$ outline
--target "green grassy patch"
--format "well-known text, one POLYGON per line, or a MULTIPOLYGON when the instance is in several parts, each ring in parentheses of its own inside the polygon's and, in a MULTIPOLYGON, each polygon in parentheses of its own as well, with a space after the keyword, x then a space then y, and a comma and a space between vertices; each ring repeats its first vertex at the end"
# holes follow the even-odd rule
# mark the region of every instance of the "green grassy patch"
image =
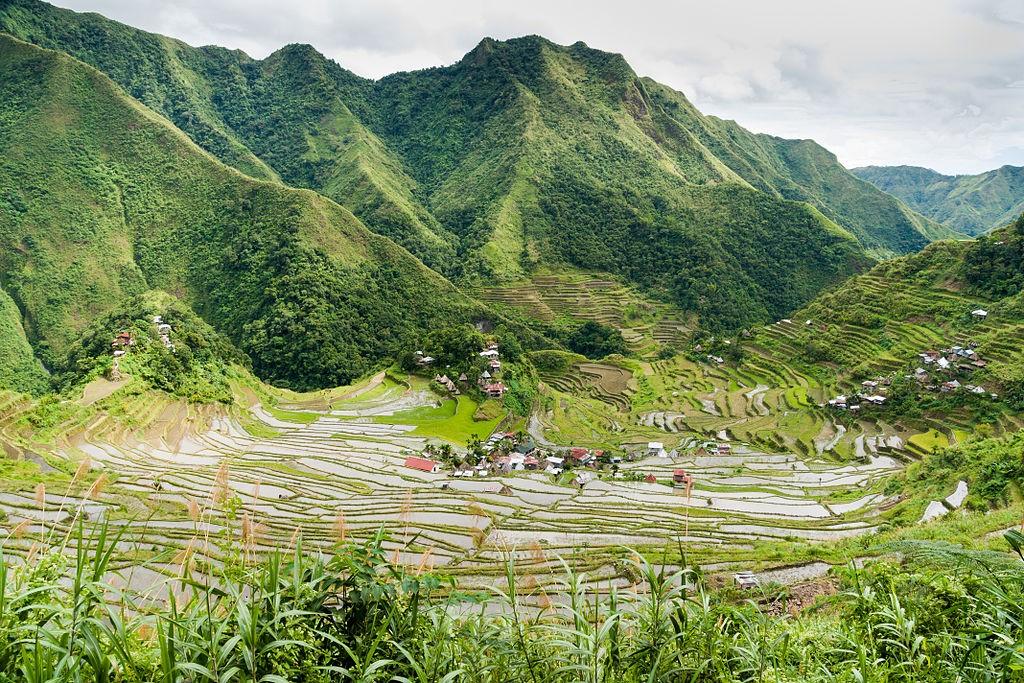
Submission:
POLYGON ((445 400, 438 406, 426 406, 398 412, 393 415, 376 418, 375 421, 379 423, 416 425, 413 435, 436 438, 462 446, 466 445, 471 437, 484 438, 492 432, 504 416, 504 409, 497 417, 483 421, 477 421, 474 417, 479 407, 476 402, 466 396, 460 396, 452 400, 445 400))
POLYGON ((932 429, 926 432, 917 434, 910 437, 908 441, 923 450, 924 452, 929 453, 936 449, 948 447, 950 445, 948 437, 937 429, 932 429))
POLYGON ((263 406, 267 411, 276 418, 283 421, 304 424, 310 424, 318 419, 320 415, 316 413, 297 411, 293 411, 283 410, 268 406, 263 406))

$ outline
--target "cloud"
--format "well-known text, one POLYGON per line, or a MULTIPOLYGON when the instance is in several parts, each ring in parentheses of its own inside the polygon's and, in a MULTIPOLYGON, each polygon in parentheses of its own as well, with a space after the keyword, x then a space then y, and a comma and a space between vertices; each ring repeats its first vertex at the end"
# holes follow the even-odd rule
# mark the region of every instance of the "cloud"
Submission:
POLYGON ((289 42, 306 42, 359 75, 375 78, 397 71, 454 63, 486 36, 502 39, 536 33, 566 45, 581 40, 595 48, 622 53, 636 70, 685 93, 702 111, 734 119, 753 130, 791 137, 814 138, 837 153, 845 163, 917 163, 948 172, 981 171, 996 158, 1024 165, 1024 119, 1017 113, 1024 74, 1024 1, 1011 0, 862 0, 856 3, 832 3, 809 0, 735 0, 720 2, 633 0, 629 3, 593 0, 585 6, 566 0, 519 0, 514 5, 483 0, 437 0, 433 2, 329 0, 180 0, 55 0, 78 11, 95 11, 147 30, 172 35, 193 44, 221 44, 261 58, 289 42))

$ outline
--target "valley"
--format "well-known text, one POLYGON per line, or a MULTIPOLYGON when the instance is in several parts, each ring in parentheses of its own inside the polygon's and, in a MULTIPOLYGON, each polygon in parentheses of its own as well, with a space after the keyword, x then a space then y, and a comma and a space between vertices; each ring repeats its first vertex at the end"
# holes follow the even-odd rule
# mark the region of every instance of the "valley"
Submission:
MULTIPOLYGON (((1024 663, 1024 231, 1020 167, 958 177, 909 166, 849 169, 815 140, 779 138, 699 110, 715 87, 794 113, 846 98, 805 37, 764 60, 750 85, 698 60, 695 98, 638 73, 622 54, 530 36, 485 39, 441 65, 365 79, 309 44, 275 44, 255 58, 238 49, 201 46, 35 0, 1 0, 0 29, 0 682, 281 682, 530 683, 1020 681, 1024 663)), ((970 103, 971 155, 982 145, 985 110, 970 103)), ((375 38, 361 19, 331 39, 375 38)), ((664 57, 676 67, 701 51, 696 44, 664 57)), ((869 150, 873 122, 850 127, 869 150)), ((877 57, 858 42, 858 69, 877 57)), ((388 27, 389 41, 410 42, 400 27, 388 27)), ((737 45, 736 16, 721 44, 737 45)), ((346 3, 318 3, 318 19, 346 3)))
MULTIPOLYGON (((270 413, 257 402, 238 413, 262 426, 254 431, 226 411, 195 411, 180 403, 135 408, 152 417, 142 430, 120 431, 101 418, 61 439, 49 456, 89 462, 93 471, 109 477, 110 485, 82 508, 116 525, 129 524, 125 544, 193 553, 196 557, 222 562, 224 530, 244 517, 252 535, 240 539, 251 553, 286 547, 298 533, 310 547, 327 548, 342 538, 367 540, 383 528, 389 536, 388 546, 403 563, 440 568, 456 576, 477 577, 498 572, 505 554, 514 552, 521 571, 544 574, 555 567, 560 555, 602 575, 624 545, 639 550, 681 545, 691 558, 713 563, 750 557, 779 558, 784 546, 849 537, 877 529, 886 478, 901 466, 893 457, 879 455, 846 464, 820 458, 761 452, 737 441, 730 454, 706 453, 686 438, 687 449, 672 459, 663 454, 626 463, 579 488, 563 478, 526 471, 464 479, 452 478, 450 468, 429 474, 403 466, 407 456, 422 453, 427 441, 400 417, 438 400, 420 381, 409 379, 346 389, 354 397, 330 401, 330 408, 318 410, 284 403, 270 413), (673 472, 683 468, 695 481, 691 492, 672 487, 673 472), (223 502, 236 496, 236 508, 228 519, 223 502)), ((67 526, 79 511, 75 496, 60 509, 51 492, 44 506, 34 504, 31 495, 7 494, 0 504, 10 525, 19 526, 27 547, 46 529, 67 526)))

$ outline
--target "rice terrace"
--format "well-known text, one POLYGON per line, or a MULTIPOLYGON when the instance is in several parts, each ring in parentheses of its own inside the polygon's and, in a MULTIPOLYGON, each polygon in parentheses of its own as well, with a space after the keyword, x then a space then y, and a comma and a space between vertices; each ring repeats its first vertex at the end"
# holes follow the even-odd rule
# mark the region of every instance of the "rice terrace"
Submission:
MULTIPOLYGON (((63 498, 52 489, 41 499, 12 490, 0 499, 0 505, 21 541, 8 544, 26 549, 48 529, 69 525, 82 512, 128 528, 125 538, 138 562, 162 548, 161 571, 174 572, 166 550, 222 562, 225 538, 236 536, 252 554, 288 546, 300 534, 308 546, 328 548, 340 539, 369 539, 383 529, 396 562, 438 569, 469 582, 499 572, 511 553, 520 571, 546 576, 564 557, 596 578, 613 578, 622 550, 685 553, 686 560, 720 568, 781 565, 816 559, 815 543, 855 538, 888 526, 892 508, 904 509, 890 479, 921 451, 920 438, 944 445, 964 437, 954 425, 921 433, 874 418, 849 421, 824 404, 835 390, 777 360, 779 346, 788 342, 796 323, 780 322, 749 335, 742 364, 671 357, 597 363, 562 353, 543 352, 534 359, 540 369, 539 405, 525 420, 502 410, 485 415, 467 392, 448 393, 425 373, 380 372, 356 385, 306 394, 283 392, 242 379, 233 381, 234 406, 199 405, 128 390, 128 376, 114 383, 100 376, 84 387, 81 399, 66 406, 70 422, 32 436, 20 412, 29 407, 10 397, 4 409, 7 442, 26 444, 23 456, 41 462, 63 459, 71 470, 82 463, 108 483, 87 498, 63 498), (441 447, 452 453, 466 452, 469 443, 487 456, 475 467, 437 463, 432 472, 409 467, 408 458, 431 458, 441 447), (534 467, 499 456, 521 441, 534 445, 534 467), (575 456, 580 468, 561 470, 575 456)), ((638 348, 656 347, 656 323, 636 330, 638 348)), ((918 501, 910 515, 921 515, 924 503, 918 501)))
POLYGON ((1024 16, 1014 2, 859 3, 810 8, 774 3, 379 3, 293 1, 238 12, 239 3, 69 0, 0 0, 0 683, 968 683, 1024 683, 1024 165, 1024 121, 1018 109, 1024 16))

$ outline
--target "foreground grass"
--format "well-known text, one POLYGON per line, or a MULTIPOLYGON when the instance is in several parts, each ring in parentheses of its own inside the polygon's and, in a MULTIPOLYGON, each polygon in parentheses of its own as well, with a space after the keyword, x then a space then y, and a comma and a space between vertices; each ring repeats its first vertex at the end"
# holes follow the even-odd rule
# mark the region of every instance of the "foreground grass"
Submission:
MULTIPOLYGON (((881 561, 859 571, 851 566, 832 580, 839 591, 818 609, 790 615, 784 586, 767 586, 741 594, 734 589, 708 590, 699 571, 665 569, 634 555, 620 561, 618 583, 596 586, 564 564, 544 585, 520 576, 512 559, 506 560, 504 577, 484 593, 464 594, 443 588, 443 578, 389 562, 381 534, 363 544, 339 543, 326 555, 305 552, 300 538, 286 551, 256 559, 252 531, 228 532, 218 540, 228 561, 218 569, 198 567, 187 552, 174 559, 179 573, 154 586, 128 587, 111 567, 121 538, 104 525, 85 526, 80 517, 72 532, 60 538, 44 531, 22 563, 5 555, 0 563, 0 681, 324 682, 329 681, 607 682, 672 681, 1020 681, 1024 665, 1024 564, 1007 552, 972 551, 946 543, 903 541, 888 547, 900 564, 881 561)), ((1019 555, 1024 535, 1011 531, 1006 538, 1019 555)))

